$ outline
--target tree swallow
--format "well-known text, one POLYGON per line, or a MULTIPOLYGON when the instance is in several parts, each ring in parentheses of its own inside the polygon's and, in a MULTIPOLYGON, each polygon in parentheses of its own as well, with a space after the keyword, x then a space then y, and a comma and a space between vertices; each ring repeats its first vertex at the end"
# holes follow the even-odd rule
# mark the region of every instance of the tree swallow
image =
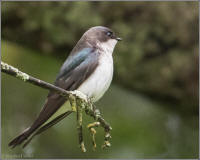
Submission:
MULTIPOLYGON (((116 37, 115 33, 110 29, 106 27, 101 26, 91 27, 88 31, 86 31, 73 49, 68 57, 62 66, 58 75, 55 81, 54 85, 69 91, 77 90, 83 93, 94 102, 98 101, 103 95, 109 87, 111 83, 113 75, 113 59, 112 54, 115 46, 117 42, 121 40, 121 38, 116 37)), ((10 142, 9 145, 14 148, 17 145, 19 145, 27 139, 27 138, 32 139, 33 135, 41 133, 43 129, 47 128, 55 124, 59 120, 67 115, 63 113, 72 113, 70 112, 66 112, 66 110, 59 112, 68 102, 64 97, 52 91, 50 91, 47 97, 44 105, 41 111, 36 119, 30 127, 28 128, 21 134, 10 142), (51 118, 55 116, 57 118, 51 118)))

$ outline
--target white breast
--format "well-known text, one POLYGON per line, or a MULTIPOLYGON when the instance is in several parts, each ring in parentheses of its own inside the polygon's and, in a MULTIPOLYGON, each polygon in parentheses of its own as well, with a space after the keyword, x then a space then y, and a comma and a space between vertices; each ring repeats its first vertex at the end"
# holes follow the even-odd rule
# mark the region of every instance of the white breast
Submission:
POLYGON ((103 95, 110 85, 111 81, 112 81, 113 73, 113 62, 112 55, 108 57, 108 56, 103 55, 100 57, 99 64, 93 74, 76 90, 78 90, 85 94, 89 97, 95 102, 99 100, 103 95))
POLYGON ((110 44, 101 44, 101 49, 102 47, 103 52, 101 52, 99 59, 99 63, 96 69, 92 75, 76 90, 78 90, 85 94, 89 97, 95 102, 99 100, 103 95, 109 87, 111 83, 113 75, 113 62, 112 53, 116 42, 114 39, 113 44, 111 41, 110 44), (111 44, 112 46, 112 47, 110 46, 111 44))

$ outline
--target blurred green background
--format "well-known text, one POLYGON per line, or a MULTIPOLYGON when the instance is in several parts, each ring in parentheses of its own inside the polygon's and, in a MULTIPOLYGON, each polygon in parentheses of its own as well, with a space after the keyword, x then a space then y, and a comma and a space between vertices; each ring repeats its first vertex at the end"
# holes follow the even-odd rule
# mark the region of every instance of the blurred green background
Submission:
MULTIPOLYGON (((48 91, 23 82, 2 73, 1 107, 2 111, 2 158, 121 158, 198 158, 198 121, 199 115, 198 100, 198 46, 198 2, 2 2, 2 43, 1 56, 2 60, 37 78, 53 83, 60 67, 73 47, 87 29, 93 26, 102 25, 113 29, 124 40, 117 44, 113 55, 115 68, 113 81, 111 87, 97 105, 104 117, 112 126, 112 147, 103 151, 100 147, 103 142, 103 132, 101 128, 97 129, 97 140, 98 146, 96 152, 92 151, 89 131, 84 127, 84 135, 87 151, 84 155, 78 147, 75 115, 71 115, 54 127, 34 139, 30 145, 23 150, 19 147, 12 149, 8 148, 8 142, 30 125, 41 109, 48 91)), ((93 120, 84 116, 84 126, 93 120)))

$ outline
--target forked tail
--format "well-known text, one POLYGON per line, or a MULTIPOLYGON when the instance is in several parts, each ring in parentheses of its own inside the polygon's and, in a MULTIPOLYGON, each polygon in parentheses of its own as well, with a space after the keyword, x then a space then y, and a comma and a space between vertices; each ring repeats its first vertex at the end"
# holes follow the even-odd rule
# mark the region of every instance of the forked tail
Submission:
POLYGON ((19 145, 23 142, 30 136, 32 132, 30 132, 29 128, 27 129, 21 134, 11 141, 8 145, 13 148, 18 145, 19 145))
POLYGON ((18 145, 19 145, 25 141, 26 140, 28 140, 24 143, 23 148, 26 147, 35 136, 43 132, 53 126, 66 117, 72 113, 74 111, 67 111, 62 114, 58 116, 51 121, 40 128, 36 131, 32 130, 29 128, 24 131, 24 132, 14 139, 9 143, 9 146, 13 148, 18 145))

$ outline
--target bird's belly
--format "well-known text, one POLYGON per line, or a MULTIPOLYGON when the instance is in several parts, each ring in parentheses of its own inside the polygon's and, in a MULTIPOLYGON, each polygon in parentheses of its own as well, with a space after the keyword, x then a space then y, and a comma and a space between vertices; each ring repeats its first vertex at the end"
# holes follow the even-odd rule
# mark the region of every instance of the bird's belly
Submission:
POLYGON ((100 57, 99 64, 93 74, 89 77, 88 78, 77 90, 78 90, 85 94, 95 102, 99 100, 103 95, 109 87, 112 80, 113 74, 113 62, 112 55, 102 55, 104 56, 100 57))

